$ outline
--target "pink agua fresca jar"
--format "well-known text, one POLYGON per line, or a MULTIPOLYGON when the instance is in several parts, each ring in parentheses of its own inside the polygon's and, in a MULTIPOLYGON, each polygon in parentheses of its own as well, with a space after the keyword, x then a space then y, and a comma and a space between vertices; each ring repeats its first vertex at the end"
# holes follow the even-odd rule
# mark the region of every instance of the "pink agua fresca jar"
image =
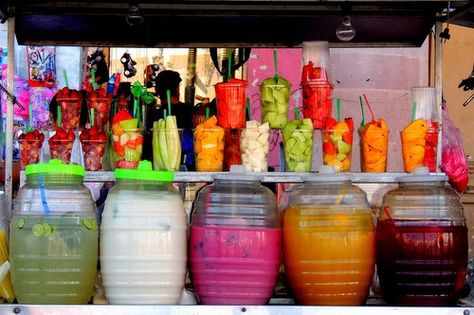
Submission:
POLYGON ((275 197, 271 190, 261 185, 258 177, 247 174, 231 173, 214 175, 214 183, 204 187, 197 195, 194 205, 190 230, 189 250, 191 279, 194 285, 195 292, 201 304, 244 304, 251 305, 266 304, 271 297, 277 280, 280 262, 281 246, 281 227, 275 197))

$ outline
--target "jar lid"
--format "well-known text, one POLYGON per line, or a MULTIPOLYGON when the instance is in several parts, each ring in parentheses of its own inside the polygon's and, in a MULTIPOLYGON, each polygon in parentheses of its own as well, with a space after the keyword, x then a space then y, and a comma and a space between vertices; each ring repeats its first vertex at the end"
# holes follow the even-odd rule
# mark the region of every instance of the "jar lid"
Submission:
POLYGON ((448 179, 449 178, 445 175, 441 174, 430 175, 428 167, 418 167, 414 169, 414 170, 410 175, 402 176, 398 178, 397 179, 398 182, 404 182, 402 183, 413 182, 432 182, 447 181, 448 179))
POLYGON ((170 171, 153 171, 152 164, 149 160, 140 161, 137 169, 129 169, 119 168, 115 169, 115 178, 118 179, 144 180, 148 181, 173 182, 174 178, 174 173, 170 171))
POLYGON ((229 172, 220 173, 216 174, 213 174, 212 177, 215 180, 228 180, 245 181, 249 182, 250 181, 260 181, 263 177, 263 175, 256 174, 255 172, 245 172, 243 166, 244 165, 231 165, 229 172))
POLYGON ((76 175, 84 177, 85 173, 85 170, 83 166, 72 164, 64 164, 61 160, 57 159, 51 159, 48 163, 32 164, 26 166, 25 171, 26 176, 37 174, 61 174, 76 175))
POLYGON ((303 181, 308 182, 336 182, 349 181, 353 179, 353 175, 349 173, 337 173, 334 167, 329 165, 321 165, 319 168, 318 173, 313 174, 309 174, 302 177, 303 181))

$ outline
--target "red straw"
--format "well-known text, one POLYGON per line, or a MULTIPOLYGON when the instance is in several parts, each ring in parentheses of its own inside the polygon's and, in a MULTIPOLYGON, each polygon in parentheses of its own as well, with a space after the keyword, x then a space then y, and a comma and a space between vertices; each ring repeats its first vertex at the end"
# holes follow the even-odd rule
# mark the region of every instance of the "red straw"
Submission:
POLYGON ((363 96, 366 102, 370 112, 372 119, 371 117, 372 122, 375 121, 374 113, 373 112, 371 107, 365 94, 363 94, 363 96))
POLYGON ((391 214, 388 206, 384 206, 383 209, 384 212, 389 219, 389 220, 393 220, 393 216, 391 214))

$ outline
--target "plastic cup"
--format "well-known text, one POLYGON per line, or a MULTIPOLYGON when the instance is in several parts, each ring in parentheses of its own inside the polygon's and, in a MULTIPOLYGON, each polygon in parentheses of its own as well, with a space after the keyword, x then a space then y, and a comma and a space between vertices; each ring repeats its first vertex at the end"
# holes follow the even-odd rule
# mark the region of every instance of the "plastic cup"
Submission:
POLYGON ((371 139, 366 139, 363 134, 359 129, 360 139, 361 171, 366 172, 386 172, 387 168, 387 160, 388 138, 388 132, 386 137, 384 133, 381 129, 376 129, 371 131, 371 139))
POLYGON ((183 131, 183 129, 160 129, 156 128, 152 130, 153 164, 154 170, 178 171, 181 165, 182 149, 181 142, 183 131))
POLYGON ((242 80, 232 79, 227 82, 222 82, 215 85, 216 98, 217 116, 218 125, 225 129, 240 129, 245 128, 246 115, 245 111, 246 105, 246 94, 247 80, 242 80))
POLYGON ((256 128, 247 128, 242 131, 240 139, 241 156, 242 164, 245 170, 249 172, 264 172, 268 170, 269 137, 270 133, 269 131, 263 132, 256 128))
POLYGON ((224 141, 225 145, 224 148, 224 153, 223 170, 229 172, 231 165, 238 165, 242 164, 240 145, 240 141, 241 129, 233 129, 231 130, 225 130, 225 136, 224 141))
POLYGON ((121 168, 136 169, 140 160, 142 156, 143 142, 143 128, 134 128, 132 129, 117 129, 119 133, 112 133, 112 142, 114 153, 114 159, 115 168, 121 168))
POLYGON ((353 129, 344 130, 332 129, 325 129, 322 133, 322 144, 323 160, 323 164, 333 166, 336 172, 343 172, 350 171, 351 167, 351 159, 353 139, 353 129))
POLYGON ((283 132, 283 139, 285 158, 285 165, 286 171, 293 172, 308 172, 311 170, 312 162, 313 140, 313 130, 309 131, 304 129, 295 129, 292 133, 287 133, 283 132))
POLYGON ((57 100, 57 102, 61 109, 61 127, 67 130, 71 129, 76 130, 79 125, 82 103, 82 98, 61 98, 57 100))
POLYGON ((95 110, 94 111, 94 126, 103 127, 108 123, 112 99, 107 97, 104 97, 100 98, 88 98, 87 101, 88 109, 90 114, 91 109, 95 110))
POLYGON ((430 172, 436 172, 437 160, 438 129, 434 128, 429 128, 426 133, 416 132, 400 132, 401 138, 402 151, 404 171, 409 173, 412 172, 415 168, 424 166, 428 167, 430 172))
POLYGON ((194 137, 194 146, 196 161, 196 171, 214 172, 223 171, 224 147, 224 130, 221 128, 201 128, 198 134, 195 130, 194 137))
POLYGON ((309 81, 304 83, 303 84, 303 114, 305 118, 310 118, 312 121, 315 129, 325 129, 327 120, 330 117, 332 109, 331 97, 333 89, 333 86, 327 82, 317 82, 309 81))
POLYGON ((21 170, 25 169, 27 165, 31 164, 35 164, 39 162, 41 154, 41 149, 43 142, 39 139, 30 140, 24 139, 20 139, 18 140, 20 152, 20 162, 21 170))
POLYGON ((71 160, 71 154, 73 146, 74 140, 64 139, 51 139, 51 137, 48 141, 49 146, 50 150, 51 159, 57 159, 61 160, 64 164, 69 164, 71 160))
POLYGON ((84 158, 84 166, 86 171, 99 171, 103 169, 103 158, 105 153, 106 141, 104 140, 85 140, 81 141, 84 158))
POLYGON ((290 86, 282 84, 262 84, 260 89, 261 95, 261 119, 262 123, 269 122, 270 128, 279 129, 284 128, 288 120, 289 103, 290 93, 290 86))

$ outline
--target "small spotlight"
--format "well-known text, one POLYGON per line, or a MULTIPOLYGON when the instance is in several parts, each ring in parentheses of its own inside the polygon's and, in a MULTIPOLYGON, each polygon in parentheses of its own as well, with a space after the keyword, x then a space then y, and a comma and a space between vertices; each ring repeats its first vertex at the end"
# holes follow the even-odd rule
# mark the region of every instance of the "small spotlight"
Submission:
POLYGON ((353 39, 355 37, 356 33, 355 29, 351 23, 351 17, 349 16, 344 16, 342 22, 336 30, 336 35, 339 40, 344 41, 349 41, 353 39))
POLYGON ((129 11, 125 19, 128 24, 133 27, 141 24, 144 22, 144 18, 140 11, 139 7, 136 5, 130 5, 129 11))

